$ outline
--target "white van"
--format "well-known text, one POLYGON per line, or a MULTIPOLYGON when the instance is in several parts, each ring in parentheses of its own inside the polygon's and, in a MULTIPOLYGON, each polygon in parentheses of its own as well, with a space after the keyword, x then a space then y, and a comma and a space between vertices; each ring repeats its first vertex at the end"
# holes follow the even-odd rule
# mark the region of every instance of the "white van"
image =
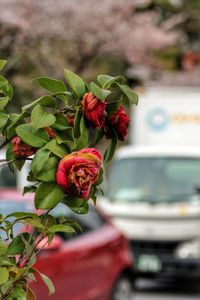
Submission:
POLYGON ((135 265, 139 273, 148 274, 146 273, 180 276, 200 276, 200 149, 195 149, 188 147, 147 147, 149 148, 141 147, 136 148, 131 146, 121 148, 118 152, 109 171, 107 185, 107 192, 106 196, 99 200, 101 206, 112 218, 114 222, 129 238, 135 258, 135 265))
POLYGON ((200 277, 200 89, 189 87, 149 87, 141 94, 139 104, 133 111, 131 134, 130 132, 131 146, 121 147, 118 151, 107 175, 107 193, 98 202, 113 219, 129 238, 134 254, 138 274, 158 274, 179 276, 200 277))

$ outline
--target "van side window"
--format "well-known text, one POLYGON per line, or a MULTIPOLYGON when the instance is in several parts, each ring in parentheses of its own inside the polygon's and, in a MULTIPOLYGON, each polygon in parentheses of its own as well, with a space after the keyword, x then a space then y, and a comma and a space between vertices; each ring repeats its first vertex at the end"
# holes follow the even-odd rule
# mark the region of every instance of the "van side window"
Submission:
POLYGON ((12 173, 7 165, 5 166, 1 166, 0 164, 0 187, 16 187, 16 174, 14 174, 12 173))

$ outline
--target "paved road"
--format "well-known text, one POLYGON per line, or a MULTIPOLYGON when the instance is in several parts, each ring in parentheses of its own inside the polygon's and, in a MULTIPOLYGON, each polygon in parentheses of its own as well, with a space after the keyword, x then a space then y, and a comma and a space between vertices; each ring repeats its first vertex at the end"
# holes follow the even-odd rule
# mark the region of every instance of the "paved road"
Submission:
POLYGON ((177 282, 162 282, 158 281, 142 280, 138 280, 136 283, 136 292, 135 296, 133 300, 200 300, 200 282, 195 284, 192 282, 186 282, 188 281, 176 283, 177 282))

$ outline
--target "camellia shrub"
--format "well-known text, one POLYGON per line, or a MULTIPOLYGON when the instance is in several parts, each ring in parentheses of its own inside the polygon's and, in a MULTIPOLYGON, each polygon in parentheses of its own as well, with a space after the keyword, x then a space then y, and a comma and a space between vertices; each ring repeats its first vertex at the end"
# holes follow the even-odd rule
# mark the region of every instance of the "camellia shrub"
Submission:
MULTIPOLYGON (((13 90, 11 85, 4 77, 0 75, 0 130, 3 140, 1 148, 6 148, 6 162, 13 173, 16 169, 21 171, 26 161, 30 160, 30 171, 27 178, 31 185, 24 187, 23 194, 30 192, 34 194, 35 208, 41 213, 14 212, 6 216, 0 215, 0 230, 6 234, 6 239, 0 238, 0 300, 25 299, 32 300, 37 299, 29 285, 38 273, 49 288, 49 294, 55 292, 52 281, 33 267, 39 254, 38 245, 43 242, 43 246, 51 243, 57 231, 58 232, 74 233, 81 228, 75 221, 64 218, 56 219, 51 214, 51 210, 61 202, 78 214, 86 214, 89 208, 88 200, 92 199, 95 204, 98 190, 103 178, 103 164, 112 159, 118 140, 122 141, 126 138, 129 122, 129 118, 125 112, 123 106, 124 100, 128 100, 132 104, 137 104, 138 98, 131 88, 124 84, 124 78, 120 76, 99 75, 96 83, 92 82, 87 84, 79 76, 68 70, 64 70, 66 82, 46 77, 40 77, 33 80, 39 87, 45 90, 47 94, 21 108, 21 113, 6 113, 6 105, 13 99, 13 90), (98 143, 104 138, 108 140, 108 147, 103 156, 97 148, 98 143), (13 229, 16 223, 21 223, 27 230, 14 236, 13 229)), ((7 61, 0 60, 0 69, 2 70, 7 61)))

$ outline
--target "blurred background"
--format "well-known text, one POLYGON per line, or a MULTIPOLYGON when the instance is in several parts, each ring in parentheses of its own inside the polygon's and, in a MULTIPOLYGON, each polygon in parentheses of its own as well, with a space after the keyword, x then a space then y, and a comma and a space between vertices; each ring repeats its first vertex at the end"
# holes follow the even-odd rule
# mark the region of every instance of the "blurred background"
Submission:
POLYGON ((200 70, 199 66, 200 60, 199 48, 200 38, 200 18, 199 14, 200 0, 103 0, 99 3, 95 0, 69 0, 65 1, 55 0, 34 1, 30 0, 1 0, 0 31, 0 56, 8 60, 8 64, 5 73, 16 89, 15 102, 16 107, 25 103, 28 96, 35 97, 37 92, 29 81, 39 74, 61 78, 63 66, 77 72, 86 80, 93 80, 98 73, 107 73, 114 75, 121 73, 125 75, 133 86, 150 84, 165 85, 198 85, 200 80, 200 70))
MULTIPOLYGON (((198 90, 200 82, 200 0, 62 0, 0 0, 0 57, 9 61, 3 73, 9 79, 15 90, 14 100, 9 108, 12 112, 16 111, 27 102, 40 96, 40 91, 31 83, 31 79, 40 75, 63 79, 63 66, 77 73, 86 81, 91 81, 95 79, 97 74, 124 75, 131 86, 137 90, 142 96, 147 92, 152 103, 152 98, 158 86, 160 93, 156 104, 159 109, 167 98, 178 93, 169 106, 170 113, 177 112, 173 120, 189 120, 184 113, 188 113, 188 104, 184 104, 180 115, 179 109, 173 104, 186 93, 181 88, 190 87, 186 94, 188 100, 193 92, 198 90), (178 92, 170 92, 169 87, 179 88, 178 92), (148 87, 154 87, 153 90, 148 91, 148 87)), ((141 300, 146 299, 199 299, 199 293, 198 287, 200 280, 193 286, 193 282, 183 284, 177 281, 168 279, 167 281, 147 281, 143 279, 136 283, 136 294, 135 299, 141 300)), ((136 124, 133 123, 128 142, 142 144, 154 144, 155 136, 145 136, 144 126, 136 120, 136 124), (133 137, 132 131, 142 127, 141 136, 133 137)), ((188 127, 187 131, 190 138, 179 144, 197 143, 199 128, 188 127), (195 137, 191 139, 191 131, 195 129, 195 137)), ((162 144, 169 136, 173 135, 173 142, 184 133, 185 129, 175 126, 176 134, 172 134, 173 128, 158 143, 162 144)), ((155 119, 150 119, 158 129, 163 120, 163 111, 156 111, 155 119)), ((188 168, 179 168, 175 175, 177 180, 178 173, 187 172, 188 168)), ((194 99, 192 115, 195 113, 197 103, 194 99)), ((182 216, 185 216, 186 207, 181 205, 182 216)), ((200 114, 193 116, 197 121, 199 127, 200 114)), ((195 93, 195 99, 199 100, 200 93, 199 91, 195 93)), ((196 222, 196 230, 200 230, 200 225, 196 222)), ((179 167, 171 167, 171 172, 179 167)), ((190 273, 193 269, 183 269, 190 273)), ((192 168, 189 177, 193 177, 192 168)), ((154 268, 157 263, 154 259, 154 268)), ((197 171, 195 177, 200 175, 197 171)), ((144 244, 138 246, 145 247, 144 244)))

